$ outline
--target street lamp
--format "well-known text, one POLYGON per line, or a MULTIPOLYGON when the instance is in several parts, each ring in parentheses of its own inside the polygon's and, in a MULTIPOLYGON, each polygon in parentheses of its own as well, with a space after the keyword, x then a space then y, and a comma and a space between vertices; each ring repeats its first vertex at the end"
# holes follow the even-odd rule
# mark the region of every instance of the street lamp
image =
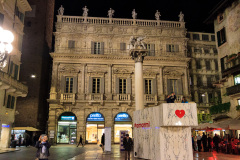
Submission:
POLYGON ((12 52, 13 48, 12 44, 10 43, 12 43, 14 39, 14 35, 8 30, 4 30, 1 26, 0 28, 0 69, 3 69, 5 67, 7 63, 6 59, 9 53, 10 54, 12 52))

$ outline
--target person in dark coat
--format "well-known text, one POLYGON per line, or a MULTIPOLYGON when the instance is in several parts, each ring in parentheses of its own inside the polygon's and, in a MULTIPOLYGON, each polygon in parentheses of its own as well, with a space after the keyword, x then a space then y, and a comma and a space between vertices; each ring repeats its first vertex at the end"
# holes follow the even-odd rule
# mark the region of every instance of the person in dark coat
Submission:
POLYGON ((174 103, 175 99, 176 101, 176 96, 174 92, 173 91, 168 99, 167 97, 167 102, 170 103, 174 103))
POLYGON ((48 138, 46 134, 42 134, 39 139, 39 141, 37 141, 35 146, 38 150, 37 149, 36 157, 40 160, 48 160, 49 155, 50 157, 49 149, 51 146, 48 142, 48 138))
POLYGON ((81 144, 82 144, 82 148, 83 146, 84 148, 82 135, 80 135, 80 139, 78 144, 77 147, 81 144))
POLYGON ((204 152, 207 152, 207 137, 205 133, 203 133, 202 139, 203 149, 204 147, 204 152))
POLYGON ((126 134, 126 136, 123 140, 123 145, 125 149, 125 160, 128 160, 126 159, 130 160, 130 153, 132 149, 133 143, 132 139, 129 137, 129 134, 126 134))
POLYGON ((104 132, 101 138, 102 149, 104 152, 105 139, 105 134, 104 132))
POLYGON ((208 149, 211 153, 212 149, 212 147, 211 142, 212 144, 212 139, 210 135, 208 133, 208 149))
POLYGON ((215 136, 213 138, 213 142, 217 152, 219 151, 219 145, 218 147, 219 142, 219 138, 216 133, 215 136))
POLYGON ((22 136, 20 134, 18 138, 19 144, 19 148, 21 146, 22 136))
POLYGON ((197 140, 198 152, 201 152, 201 140, 202 138, 198 133, 197 140))

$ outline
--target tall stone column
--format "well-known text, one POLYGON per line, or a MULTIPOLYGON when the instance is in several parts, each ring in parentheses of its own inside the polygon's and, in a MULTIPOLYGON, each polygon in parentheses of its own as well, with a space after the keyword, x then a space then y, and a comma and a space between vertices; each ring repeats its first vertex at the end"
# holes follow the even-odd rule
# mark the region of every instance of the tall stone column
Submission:
POLYGON ((185 68, 184 73, 185 89, 185 95, 189 95, 188 84, 188 76, 187 72, 188 74, 187 69, 189 68, 185 68))
POLYGON ((131 50, 130 51, 130 55, 135 61, 135 102, 136 110, 140 110, 144 109, 144 101, 143 78, 143 62, 144 58, 147 54, 148 51, 144 49, 133 49, 131 50))
POLYGON ((108 86, 108 90, 109 94, 112 94, 112 64, 109 64, 108 67, 108 73, 109 71, 108 78, 108 82, 109 80, 108 86))
POLYGON ((59 63, 55 62, 53 62, 52 73, 51 90, 50 88, 50 99, 56 99, 57 97, 57 88, 58 74, 58 69, 59 63))
POLYGON ((85 94, 85 72, 86 64, 82 64, 82 81, 81 86, 82 90, 82 94, 85 94))
POLYGON ((160 72, 159 76, 159 80, 160 84, 159 86, 160 90, 160 95, 163 95, 163 69, 162 65, 159 69, 159 74, 160 72))

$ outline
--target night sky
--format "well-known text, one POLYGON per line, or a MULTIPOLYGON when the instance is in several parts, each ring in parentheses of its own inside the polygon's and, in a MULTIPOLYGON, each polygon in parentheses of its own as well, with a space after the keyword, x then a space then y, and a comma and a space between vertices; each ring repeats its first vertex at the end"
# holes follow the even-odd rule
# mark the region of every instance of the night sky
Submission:
POLYGON ((213 24, 206 25, 202 22, 209 16, 209 12, 221 1, 219 0, 147 0, 149 1, 143 0, 109 0, 56 0, 55 4, 55 14, 57 14, 57 10, 62 4, 65 10, 64 15, 78 16, 82 16, 83 11, 82 8, 86 5, 89 10, 88 15, 90 17, 107 17, 107 13, 110 8, 115 9, 114 18, 132 18, 132 10, 135 9, 137 13, 137 19, 141 19, 154 20, 155 18, 155 13, 157 9, 161 14, 160 20, 178 21, 179 20, 178 16, 181 10, 184 15, 184 19, 186 23, 186 27, 188 31, 209 32, 214 32, 213 28, 213 24))

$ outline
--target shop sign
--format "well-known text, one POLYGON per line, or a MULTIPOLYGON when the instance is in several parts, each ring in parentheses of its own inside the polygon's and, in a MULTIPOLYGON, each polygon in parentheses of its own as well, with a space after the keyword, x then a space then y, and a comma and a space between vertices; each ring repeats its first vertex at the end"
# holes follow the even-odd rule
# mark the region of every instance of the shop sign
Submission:
POLYGON ((1 127, 10 128, 10 125, 4 124, 1 125, 3 126, 1 127))
POLYGON ((93 112, 95 113, 91 113, 87 118, 87 121, 104 121, 104 118, 102 114, 97 112, 93 112))
POLYGON ((130 117, 127 113, 120 113, 116 115, 115 120, 116 121, 124 121, 131 122, 132 121, 130 117))
POLYGON ((75 116, 61 116, 61 120, 72 121, 76 120, 75 119, 75 116))

